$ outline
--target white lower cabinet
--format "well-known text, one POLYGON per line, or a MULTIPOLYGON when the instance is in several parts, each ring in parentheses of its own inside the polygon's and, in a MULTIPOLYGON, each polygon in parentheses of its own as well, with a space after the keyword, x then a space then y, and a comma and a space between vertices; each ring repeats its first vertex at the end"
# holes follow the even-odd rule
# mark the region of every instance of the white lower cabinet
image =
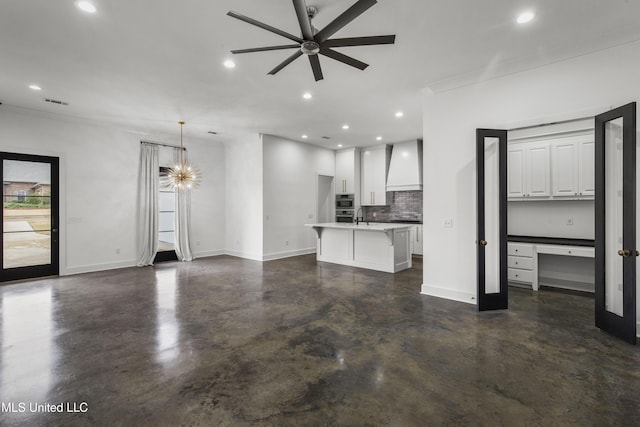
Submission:
POLYGON ((423 230, 423 225, 414 225, 412 228, 412 254, 419 255, 423 255, 423 241, 422 243, 423 238, 422 234, 423 230))
POLYGON ((517 284, 532 286, 533 281, 533 245, 524 243, 514 243, 508 242, 508 258, 507 262, 508 266, 508 281, 517 284))

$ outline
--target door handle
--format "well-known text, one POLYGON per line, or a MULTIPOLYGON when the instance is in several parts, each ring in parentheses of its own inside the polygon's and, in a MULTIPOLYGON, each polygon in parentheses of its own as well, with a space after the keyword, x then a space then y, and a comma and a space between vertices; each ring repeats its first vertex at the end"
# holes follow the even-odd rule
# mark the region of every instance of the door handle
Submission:
POLYGON ((482 246, 486 246, 488 242, 485 240, 480 240, 479 243, 482 246))
POLYGON ((626 249, 621 249, 619 250, 618 251, 618 255, 621 256, 625 257, 629 257, 631 254, 630 250, 626 249))

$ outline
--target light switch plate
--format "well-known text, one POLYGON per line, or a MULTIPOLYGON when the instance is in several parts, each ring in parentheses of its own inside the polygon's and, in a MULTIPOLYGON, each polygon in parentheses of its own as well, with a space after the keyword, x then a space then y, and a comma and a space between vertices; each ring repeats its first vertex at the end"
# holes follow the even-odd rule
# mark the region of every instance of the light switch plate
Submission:
POLYGON ((442 227, 445 228, 453 228, 453 219, 451 218, 445 218, 444 220, 443 218, 442 227))

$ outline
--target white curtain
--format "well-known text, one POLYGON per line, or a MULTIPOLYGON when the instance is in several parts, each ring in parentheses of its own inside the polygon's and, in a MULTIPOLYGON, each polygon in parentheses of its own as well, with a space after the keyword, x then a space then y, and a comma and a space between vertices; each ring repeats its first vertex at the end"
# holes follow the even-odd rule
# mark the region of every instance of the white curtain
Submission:
MULTIPOLYGON (((187 188, 176 187, 175 192, 176 209, 175 210, 175 249, 177 256, 180 261, 192 261, 193 259, 190 242, 190 190, 187 188)), ((174 152, 174 160, 177 165, 180 158, 180 149, 176 148, 174 152)), ((183 153, 183 158, 186 163, 187 160, 186 149, 183 153)))
POLYGON ((157 251, 158 243, 158 197, 159 175, 159 163, 158 146, 151 144, 142 143, 140 153, 138 187, 137 249, 138 251, 138 257, 137 266, 143 266, 152 265, 157 251))

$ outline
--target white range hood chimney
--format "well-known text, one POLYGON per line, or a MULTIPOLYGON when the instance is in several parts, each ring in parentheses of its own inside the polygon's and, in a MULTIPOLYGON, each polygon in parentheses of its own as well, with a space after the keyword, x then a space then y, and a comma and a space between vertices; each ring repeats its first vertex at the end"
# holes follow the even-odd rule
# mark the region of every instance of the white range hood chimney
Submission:
POLYGON ((404 142, 393 144, 393 148, 391 158, 387 180, 386 191, 401 191, 422 190, 422 140, 413 140, 404 142))

